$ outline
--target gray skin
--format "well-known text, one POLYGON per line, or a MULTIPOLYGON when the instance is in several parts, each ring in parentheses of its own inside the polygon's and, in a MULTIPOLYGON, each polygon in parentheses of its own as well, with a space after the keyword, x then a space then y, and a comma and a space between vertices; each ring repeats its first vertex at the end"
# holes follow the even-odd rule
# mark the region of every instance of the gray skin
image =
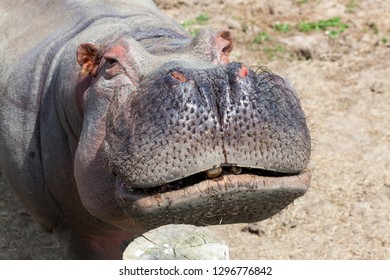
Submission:
POLYGON ((310 155, 310 136, 297 94, 285 79, 266 71, 253 71, 241 63, 228 61, 234 40, 228 31, 215 32, 204 30, 194 39, 175 22, 160 13, 152 1, 128 1, 120 0, 102 1, 6 1, 0 3, 0 57, 0 165, 3 175, 29 212, 42 227, 53 232, 64 247, 68 257, 112 259, 121 258, 121 242, 135 237, 150 229, 166 224, 179 223, 202 225, 261 221, 277 213, 307 191, 311 174, 307 167, 310 155))

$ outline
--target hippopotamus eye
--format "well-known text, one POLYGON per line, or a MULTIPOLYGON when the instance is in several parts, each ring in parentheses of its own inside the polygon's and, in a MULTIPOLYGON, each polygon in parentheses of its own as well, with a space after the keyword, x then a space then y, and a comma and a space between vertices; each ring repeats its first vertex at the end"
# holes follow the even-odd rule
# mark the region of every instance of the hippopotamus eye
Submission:
POLYGON ((107 55, 109 56, 105 56, 104 58, 106 62, 105 78, 108 79, 110 79, 124 72, 124 70, 123 68, 115 56, 107 55))
POLYGON ((106 58, 107 66, 110 67, 114 65, 114 64, 118 62, 115 58, 106 58))

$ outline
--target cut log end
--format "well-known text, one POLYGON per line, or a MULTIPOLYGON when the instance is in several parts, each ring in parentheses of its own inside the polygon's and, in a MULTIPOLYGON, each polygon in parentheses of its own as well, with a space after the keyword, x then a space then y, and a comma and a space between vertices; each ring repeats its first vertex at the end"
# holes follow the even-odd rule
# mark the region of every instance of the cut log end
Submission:
POLYGON ((229 260, 229 249, 225 242, 219 238, 211 231, 203 227, 198 227, 190 225, 166 225, 152 230, 135 239, 128 245, 123 254, 123 260, 229 260))

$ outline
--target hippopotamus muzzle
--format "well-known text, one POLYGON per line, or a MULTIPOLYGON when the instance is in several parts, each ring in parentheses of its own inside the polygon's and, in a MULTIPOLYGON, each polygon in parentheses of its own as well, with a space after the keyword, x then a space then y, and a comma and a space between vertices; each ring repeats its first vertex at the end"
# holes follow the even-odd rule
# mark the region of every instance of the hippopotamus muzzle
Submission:
POLYGON ((108 110, 104 149, 109 169, 116 178, 116 197, 126 213, 137 220, 144 228, 149 229, 165 224, 182 223, 201 225, 256 222, 265 219, 277 213, 307 191, 312 173, 306 168, 310 155, 310 137, 303 111, 296 93, 288 81, 264 69, 251 70, 241 63, 235 62, 217 66, 208 64, 192 67, 179 60, 165 63, 156 71, 142 78, 136 89, 132 84, 117 88, 108 110))

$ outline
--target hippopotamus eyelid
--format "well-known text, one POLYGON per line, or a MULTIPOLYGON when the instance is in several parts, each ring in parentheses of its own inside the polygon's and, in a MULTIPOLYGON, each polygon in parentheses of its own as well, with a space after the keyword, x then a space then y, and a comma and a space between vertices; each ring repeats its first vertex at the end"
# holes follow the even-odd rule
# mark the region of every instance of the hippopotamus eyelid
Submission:
POLYGON ((117 59, 113 58, 108 58, 106 59, 105 59, 108 65, 108 66, 112 66, 114 64, 118 62, 117 59))
POLYGON ((106 53, 103 57, 107 63, 107 64, 111 65, 117 62, 118 62, 117 56, 115 54, 111 53, 106 53))

